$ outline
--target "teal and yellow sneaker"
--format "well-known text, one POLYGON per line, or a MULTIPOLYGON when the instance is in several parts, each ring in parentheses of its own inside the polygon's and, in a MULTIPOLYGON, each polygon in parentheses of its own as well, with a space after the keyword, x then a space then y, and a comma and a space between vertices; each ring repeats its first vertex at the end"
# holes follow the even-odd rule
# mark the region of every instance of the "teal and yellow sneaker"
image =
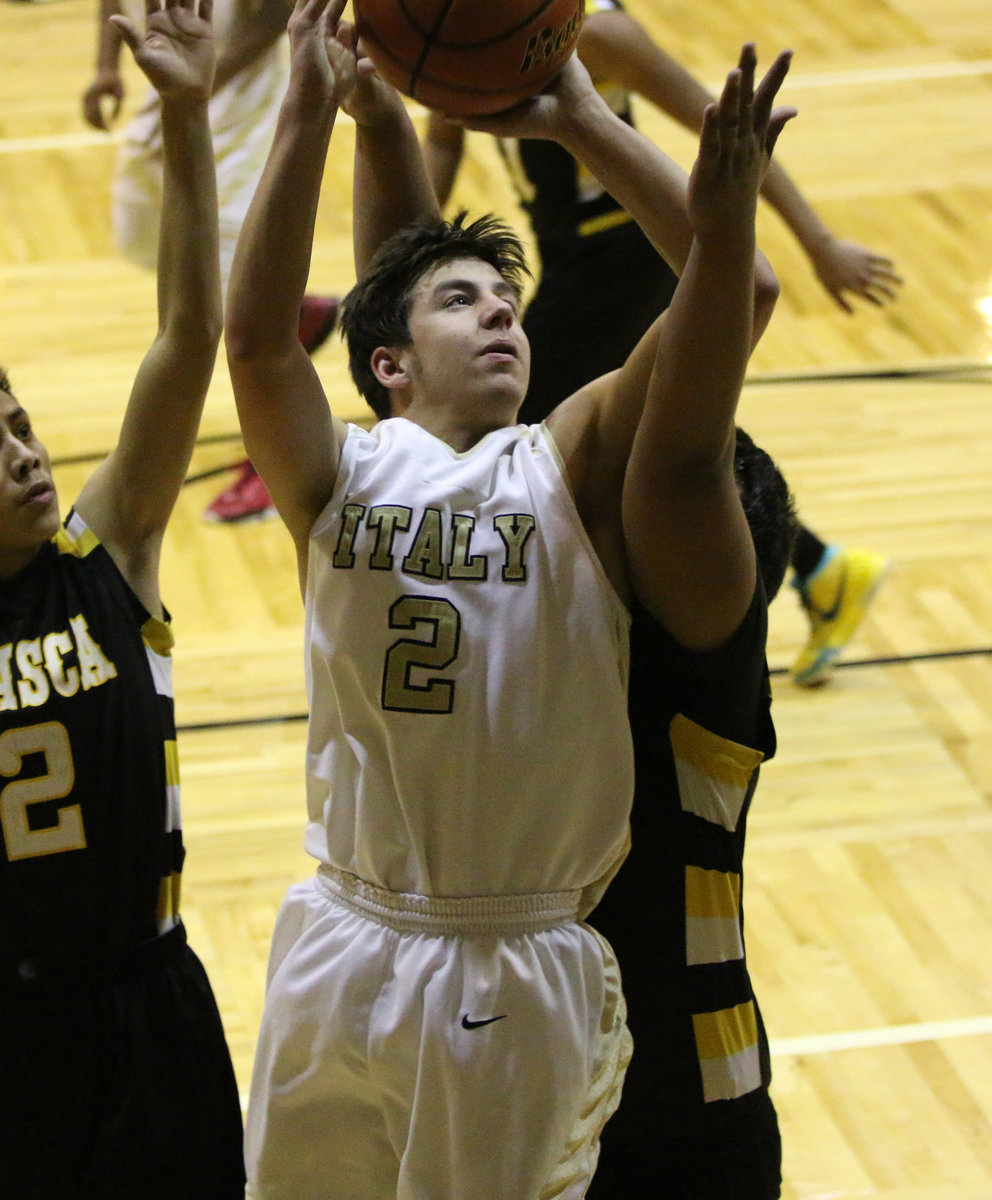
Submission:
POLYGON ((794 682, 802 686, 815 686, 826 681, 836 660, 859 626, 889 566, 889 560, 881 555, 858 549, 845 549, 839 546, 828 546, 817 568, 807 578, 792 580, 811 624, 809 639, 793 664, 790 673, 794 682))

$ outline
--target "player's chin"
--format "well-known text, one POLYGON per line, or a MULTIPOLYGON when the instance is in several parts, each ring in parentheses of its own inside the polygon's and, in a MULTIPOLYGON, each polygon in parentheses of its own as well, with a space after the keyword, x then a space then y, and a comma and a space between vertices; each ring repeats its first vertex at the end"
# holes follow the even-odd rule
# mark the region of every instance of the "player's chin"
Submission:
POLYGON ((29 516, 23 512, 17 513, 12 521, 4 526, 3 535, 0 539, 0 558, 4 557, 6 552, 16 560, 28 561, 57 534, 61 524, 57 509, 50 512, 29 516))
POLYGON ((517 369, 490 372, 486 378, 484 390, 487 406, 493 410, 505 413, 507 422, 512 422, 526 395, 527 383, 527 373, 519 370, 519 363, 517 369))
POLYGON ((44 509, 36 514, 31 522, 31 535, 39 544, 43 544, 55 537, 61 526, 60 516, 57 499, 53 491, 50 501, 45 505, 44 509))

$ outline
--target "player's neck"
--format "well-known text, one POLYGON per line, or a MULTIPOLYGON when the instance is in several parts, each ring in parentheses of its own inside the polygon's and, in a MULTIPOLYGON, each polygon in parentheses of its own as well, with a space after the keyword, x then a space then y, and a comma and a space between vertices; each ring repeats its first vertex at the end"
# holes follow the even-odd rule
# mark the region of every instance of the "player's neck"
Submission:
POLYGON ((463 453, 471 449, 489 433, 496 429, 506 427, 510 422, 503 420, 480 421, 477 416, 473 419, 467 419, 454 413, 432 410, 418 412, 410 408, 403 415, 449 446, 457 453, 463 453))
POLYGON ((516 411, 501 403, 490 406, 462 406, 415 402, 396 413, 417 424, 459 453, 469 450, 491 432, 515 423, 516 411))

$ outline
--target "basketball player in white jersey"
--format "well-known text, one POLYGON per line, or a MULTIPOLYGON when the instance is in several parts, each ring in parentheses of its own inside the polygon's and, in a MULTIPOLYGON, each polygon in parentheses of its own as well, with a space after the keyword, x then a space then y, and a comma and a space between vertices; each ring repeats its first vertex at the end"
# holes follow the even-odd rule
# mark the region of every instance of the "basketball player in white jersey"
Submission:
MULTIPOLYGON (((496 221, 425 223, 386 241, 344 304, 352 374, 382 420, 369 432, 339 422, 293 332, 293 315, 305 283, 320 181, 337 107, 355 88, 356 63, 339 20, 344 0, 299 0, 290 23, 292 74, 271 154, 243 230, 232 273, 227 322, 228 358, 247 445, 297 546, 306 622, 310 706, 307 849, 319 862, 315 878, 291 890, 277 922, 247 1125, 249 1195, 263 1200, 524 1199, 583 1196, 594 1167, 599 1129, 616 1103, 629 1048, 616 964, 609 948, 583 921, 625 853, 633 771, 625 702, 629 579, 620 508, 626 460, 645 400, 655 413, 654 363, 636 352, 620 376, 573 396, 540 427, 513 423, 527 388, 530 349, 520 327, 521 245, 496 221)), ((698 291, 731 245, 740 311, 714 380, 700 379, 700 403, 739 389, 748 347, 736 333, 752 320, 754 204, 761 173, 784 117, 770 109, 788 62, 781 56, 753 98, 754 51, 746 51, 706 129, 692 212, 699 224, 665 350, 675 370, 696 333, 698 291)), ((574 60, 555 86, 520 118, 521 132, 555 138, 596 172, 659 244, 684 220, 684 178, 668 160, 607 110, 574 60)), ((435 205, 403 108, 352 106, 358 124, 358 200, 389 224, 435 205)), ((728 434, 697 443, 688 455, 652 423, 639 454, 656 442, 666 468, 681 473, 704 538, 715 495, 733 487, 733 413, 728 434)), ((709 590, 683 618, 703 643, 737 620, 742 582, 709 590)))

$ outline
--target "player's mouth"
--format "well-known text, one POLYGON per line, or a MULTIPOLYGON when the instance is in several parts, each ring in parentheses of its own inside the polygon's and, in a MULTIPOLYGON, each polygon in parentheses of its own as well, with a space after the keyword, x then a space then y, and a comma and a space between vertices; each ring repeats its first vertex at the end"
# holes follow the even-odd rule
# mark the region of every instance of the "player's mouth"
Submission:
POLYGON ((485 346, 481 352, 483 356, 493 355, 515 359, 519 357, 517 346, 511 339, 496 339, 485 346))
POLYGON ((46 480, 40 480, 28 487, 24 492, 19 502, 25 506, 44 506, 55 499, 55 489, 53 484, 46 480))

